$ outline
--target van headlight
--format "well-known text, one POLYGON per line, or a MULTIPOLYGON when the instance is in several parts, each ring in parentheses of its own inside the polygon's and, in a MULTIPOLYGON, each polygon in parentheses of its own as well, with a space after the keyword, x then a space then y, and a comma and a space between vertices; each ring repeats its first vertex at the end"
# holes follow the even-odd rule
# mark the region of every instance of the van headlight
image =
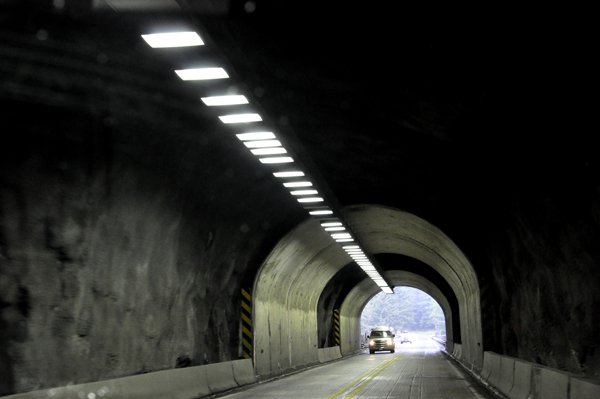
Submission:
POLYGON ((375 341, 374 340, 370 340, 369 345, 375 345, 375 341))
POLYGON ((387 342, 388 345, 392 345, 393 344, 393 340, 392 339, 388 339, 387 342))

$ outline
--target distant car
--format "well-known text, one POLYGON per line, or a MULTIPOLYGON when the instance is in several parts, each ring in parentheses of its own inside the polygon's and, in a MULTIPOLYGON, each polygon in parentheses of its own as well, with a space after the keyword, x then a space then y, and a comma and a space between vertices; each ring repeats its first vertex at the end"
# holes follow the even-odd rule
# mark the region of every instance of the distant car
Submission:
POLYGON ((412 340, 411 340, 407 331, 402 331, 400 341, 401 344, 406 343, 404 342, 412 343, 412 340))
POLYGON ((389 351, 394 354, 395 350, 394 335, 389 328, 385 327, 377 327, 373 328, 369 337, 369 351, 371 355, 376 351, 389 351))

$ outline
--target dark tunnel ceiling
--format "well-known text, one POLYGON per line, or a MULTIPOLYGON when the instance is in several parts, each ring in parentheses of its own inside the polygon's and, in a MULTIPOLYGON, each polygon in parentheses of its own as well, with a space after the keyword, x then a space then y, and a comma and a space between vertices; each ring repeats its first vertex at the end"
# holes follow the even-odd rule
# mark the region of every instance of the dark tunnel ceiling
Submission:
MULTIPOLYGON (((593 74, 596 69, 591 27, 582 16, 557 20, 523 10, 469 9, 437 10, 363 3, 361 7, 339 2, 320 3, 256 1, 253 13, 244 12, 245 2, 233 1, 228 14, 187 13, 187 20, 199 22, 198 28, 207 34, 271 120, 292 130, 341 204, 375 203, 407 210, 439 226, 464 249, 477 234, 472 234, 489 221, 481 215, 501 214, 503 202, 517 196, 580 198, 587 194, 578 192, 597 166, 591 126, 595 104, 587 93, 595 94, 593 74)), ((140 42, 139 33, 152 25, 136 25, 127 21, 169 21, 169 14, 160 13, 147 20, 124 12, 117 21, 110 44, 127 49, 140 42)), ((72 23, 85 26, 85 19, 75 16, 72 23)), ((193 5, 196 1, 179 1, 183 5, 193 5)))
POLYGON ((477 235, 472 233, 487 223, 481 215, 500 212, 503 202, 515 196, 551 196, 578 197, 582 180, 591 179, 591 172, 596 166, 590 132, 593 106, 585 94, 592 82, 593 68, 590 26, 582 19, 557 24, 535 12, 530 17, 525 10, 471 9, 434 10, 366 3, 358 6, 314 6, 292 2, 257 2, 254 13, 242 12, 242 5, 234 2, 233 14, 223 19, 201 18, 203 25, 251 90, 258 88, 265 93, 258 100, 271 119, 287 120, 342 205, 374 203, 392 206, 414 213, 441 227, 463 246, 477 235))

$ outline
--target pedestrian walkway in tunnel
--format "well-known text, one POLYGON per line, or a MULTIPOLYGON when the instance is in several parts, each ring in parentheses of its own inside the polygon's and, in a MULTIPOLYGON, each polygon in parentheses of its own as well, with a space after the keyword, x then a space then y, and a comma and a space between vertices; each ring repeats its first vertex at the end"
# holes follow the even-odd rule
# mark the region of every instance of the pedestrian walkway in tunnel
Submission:
POLYGON ((436 399, 446 398, 463 399, 491 399, 497 397, 473 379, 458 365, 441 351, 440 345, 429 338, 425 338, 408 345, 397 344, 396 353, 367 353, 317 367, 281 378, 271 380, 231 393, 217 396, 223 398, 239 399, 248 398, 340 399, 345 398, 402 398, 415 399, 419 398, 436 399))

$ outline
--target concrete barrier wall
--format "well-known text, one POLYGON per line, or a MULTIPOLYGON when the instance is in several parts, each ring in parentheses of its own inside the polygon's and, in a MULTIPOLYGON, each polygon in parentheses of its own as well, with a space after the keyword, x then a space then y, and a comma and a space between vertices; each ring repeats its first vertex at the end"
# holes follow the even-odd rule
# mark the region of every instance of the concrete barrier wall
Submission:
POLYGON ((96 397, 138 399, 158 399, 162 398, 181 399, 194 399, 255 382, 255 377, 251 358, 200 366, 155 372, 115 379, 41 390, 1 397, 5 399, 46 399, 50 398, 73 399, 96 397))
MULTIPOLYGON (((483 369, 480 374, 480 378, 511 399, 600 399, 600 381, 587 380, 573 374, 491 352, 485 352, 483 369)), ((455 350, 454 356, 458 359, 455 350)))

